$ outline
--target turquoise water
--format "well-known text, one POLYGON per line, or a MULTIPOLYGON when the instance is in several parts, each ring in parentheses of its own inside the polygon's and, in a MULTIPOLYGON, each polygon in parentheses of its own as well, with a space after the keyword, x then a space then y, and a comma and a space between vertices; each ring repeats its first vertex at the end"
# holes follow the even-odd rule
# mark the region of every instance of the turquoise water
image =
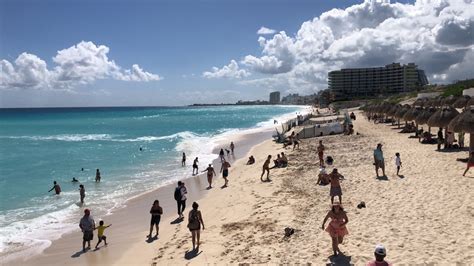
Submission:
POLYGON ((60 238, 58 232, 66 232, 77 226, 72 223, 72 216, 79 208, 78 184, 70 182, 74 176, 86 187, 86 207, 94 208, 94 212, 105 214, 122 205, 128 198, 176 180, 190 176, 190 169, 181 167, 181 152, 186 151, 189 165, 194 157, 199 156, 202 165, 217 157, 211 152, 219 139, 253 128, 271 127, 275 118, 301 111, 302 107, 288 106, 224 106, 226 107, 126 108, 58 108, 28 109, 0 109, 0 255, 45 249, 53 239, 60 238), (53 179, 57 181, 63 190, 58 197, 48 191, 52 186, 53 179), (95 168, 100 168, 102 179, 100 185, 95 182, 95 168))

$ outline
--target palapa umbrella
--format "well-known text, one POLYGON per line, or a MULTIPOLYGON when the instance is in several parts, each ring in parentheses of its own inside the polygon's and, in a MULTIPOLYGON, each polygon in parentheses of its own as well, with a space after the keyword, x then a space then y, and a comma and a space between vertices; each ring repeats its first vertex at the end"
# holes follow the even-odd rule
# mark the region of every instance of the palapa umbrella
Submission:
POLYGON ((412 107, 407 111, 403 117, 403 119, 407 121, 411 121, 415 120, 415 118, 424 110, 420 107, 412 107))
POLYGON ((403 117, 405 114, 410 108, 410 106, 406 104, 407 105, 403 105, 401 108, 400 107, 397 111, 394 116, 397 118, 398 118, 398 129, 400 126, 400 119, 403 119, 403 117))
POLYGON ((471 98, 470 96, 466 95, 459 97, 453 104, 452 106, 456 108, 464 108, 467 104, 471 98))
POLYGON ((467 106, 473 106, 474 104, 474 97, 471 97, 471 98, 466 105, 467 106))
MULTIPOLYGON (((448 124, 460 113, 453 107, 449 106, 438 109, 430 118, 429 117, 427 124, 431 127, 447 128, 448 124)), ((445 149, 446 147, 446 142, 445 144, 445 149)))
POLYGON ((470 135, 470 151, 474 151, 474 106, 469 108, 468 108, 463 112, 457 116, 449 123, 448 128, 449 128, 456 132, 462 132, 469 133, 470 135))
POLYGON ((452 95, 451 95, 447 97, 442 100, 442 104, 445 105, 450 105, 454 104, 454 102, 459 98, 452 95))
MULTIPOLYGON (((436 112, 436 109, 433 107, 431 107, 423 109, 417 117, 416 115, 415 121, 418 125, 423 124, 427 124, 428 119, 436 112)), ((428 127, 428 130, 430 134, 431 132, 431 127, 428 127)))
POLYGON ((424 98, 418 98, 418 100, 417 98, 413 104, 413 106, 424 106, 426 102, 426 99, 424 98))

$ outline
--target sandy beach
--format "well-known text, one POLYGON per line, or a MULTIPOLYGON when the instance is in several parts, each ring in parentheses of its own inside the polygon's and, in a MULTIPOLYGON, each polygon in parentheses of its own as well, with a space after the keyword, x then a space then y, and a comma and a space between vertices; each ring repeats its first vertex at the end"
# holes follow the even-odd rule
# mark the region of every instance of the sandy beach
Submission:
POLYGON ((222 178, 215 179, 215 187, 208 191, 204 189, 208 184, 203 175, 186 181, 190 197, 187 202, 186 218, 192 201, 198 199, 206 228, 201 233, 202 242, 200 252, 193 252, 190 235, 185 222, 175 223, 175 203, 172 199, 173 185, 131 200, 125 208, 106 218, 113 226, 106 231, 111 244, 97 251, 80 254, 81 236, 79 231, 58 240, 41 255, 14 264, 38 265, 86 264, 91 265, 180 265, 227 264, 248 263, 252 264, 309 263, 324 265, 331 262, 341 265, 363 265, 373 258, 373 251, 376 244, 384 244, 387 250, 387 260, 398 265, 472 265, 474 261, 474 228, 472 220, 474 216, 474 172, 468 172, 467 177, 462 176, 466 164, 455 160, 467 157, 467 152, 436 152, 436 145, 419 144, 417 138, 409 138, 409 134, 398 133, 399 129, 388 124, 374 124, 366 120, 359 111, 353 128, 361 135, 346 136, 338 135, 303 140, 299 150, 293 151, 269 140, 252 147, 248 154, 254 155, 257 161, 255 165, 245 165, 246 157, 231 162, 229 187, 221 189, 222 178), (343 194, 342 202, 349 219, 347 226, 349 233, 340 247, 346 256, 331 257, 331 241, 329 235, 321 229, 322 221, 330 207, 329 187, 316 185, 319 165, 315 148, 321 138, 326 146, 326 154, 334 157, 334 165, 345 178, 341 183, 343 194), (149 209, 154 198, 159 198, 166 214, 160 223, 160 238, 150 243, 144 238, 148 233, 149 209), (289 167, 271 170, 271 182, 261 183, 260 178, 262 164, 268 153, 273 156, 282 151, 288 154, 289 167), (386 162, 387 181, 376 179, 372 154, 377 143, 382 143, 386 162), (394 159, 396 151, 401 154, 402 165, 400 177, 396 176, 394 159), (295 227, 295 234, 288 238, 284 237, 284 227, 295 227), (362 209, 356 207, 363 200, 367 207, 362 209))

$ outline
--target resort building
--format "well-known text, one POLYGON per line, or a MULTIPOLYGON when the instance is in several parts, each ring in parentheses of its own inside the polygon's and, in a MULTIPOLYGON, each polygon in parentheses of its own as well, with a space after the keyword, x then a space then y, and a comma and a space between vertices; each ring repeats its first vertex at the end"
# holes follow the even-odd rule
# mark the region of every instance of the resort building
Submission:
POLYGON ((270 104, 279 104, 280 102, 280 92, 278 91, 274 91, 276 92, 271 92, 269 96, 269 100, 270 104))
POLYGON ((328 86, 331 92, 334 96, 335 100, 344 100, 368 97, 378 95, 386 95, 417 90, 428 83, 425 73, 413 63, 402 65, 399 63, 393 63, 383 67, 367 68, 351 68, 328 72, 328 86))

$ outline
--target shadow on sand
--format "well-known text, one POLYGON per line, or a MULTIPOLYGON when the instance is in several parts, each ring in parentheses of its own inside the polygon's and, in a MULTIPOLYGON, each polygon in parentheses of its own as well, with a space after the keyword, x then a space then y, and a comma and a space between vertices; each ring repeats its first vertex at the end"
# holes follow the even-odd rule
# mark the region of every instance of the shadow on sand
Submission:
POLYGON ((185 253, 185 256, 184 256, 186 260, 190 260, 196 257, 203 252, 198 250, 200 249, 196 249, 189 251, 188 249, 185 253))
POLYGON ((354 264, 350 263, 351 259, 351 257, 350 256, 346 256, 342 254, 337 255, 339 256, 331 256, 328 258, 330 261, 330 263, 325 264, 328 266, 335 266, 333 265, 340 266, 354 266, 354 264))
POLYGON ((177 218, 174 220, 169 223, 171 224, 178 224, 184 221, 184 218, 180 217, 182 218, 177 218))
POLYGON ((153 237, 148 237, 146 241, 148 243, 152 243, 159 238, 156 236, 153 237))
POLYGON ((401 179, 404 179, 406 177, 403 175, 399 175, 397 176, 401 179))
POLYGON ((77 252, 72 255, 71 254, 71 258, 77 258, 81 256, 81 255, 86 253, 87 252, 87 248, 85 252, 82 250, 81 250, 77 252))
POLYGON ((381 176, 377 176, 376 179, 380 181, 388 181, 388 177, 385 175, 381 176))

